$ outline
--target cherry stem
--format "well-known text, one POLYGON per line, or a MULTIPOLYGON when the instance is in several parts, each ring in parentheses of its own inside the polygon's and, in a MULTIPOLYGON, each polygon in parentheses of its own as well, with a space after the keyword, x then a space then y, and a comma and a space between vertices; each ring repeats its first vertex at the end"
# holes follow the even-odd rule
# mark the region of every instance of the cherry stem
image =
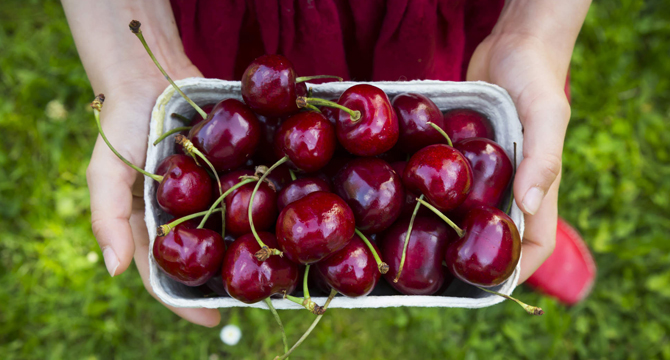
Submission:
POLYGON ((303 296, 306 298, 311 298, 308 287, 308 275, 311 265, 306 265, 306 266, 303 279, 303 296))
POLYGON ((306 97, 298 97, 296 101, 297 106, 300 108, 306 107, 307 105, 324 106, 336 108, 346 112, 350 115, 352 121, 357 122, 361 117, 360 111, 356 110, 352 110, 339 104, 335 102, 323 99, 318 98, 306 97))
POLYGON ((315 106, 310 104, 306 104, 305 107, 305 109, 310 109, 308 110, 312 111, 320 113, 323 113, 315 106))
MULTIPOLYGON (((403 250, 400 263, 397 274, 393 281, 396 283, 398 282, 401 275, 404 264, 406 257, 407 250, 410 239, 411 233, 415 219, 421 205, 421 202, 417 201, 416 205, 411 216, 410 223, 409 223, 405 240, 403 247, 403 250)), ((423 200, 424 196, 423 194, 418 198, 423 200)))
MULTIPOLYGON (((189 220, 205 215, 209 212, 207 211, 203 211, 188 215, 173 221, 167 224, 161 225, 157 227, 157 236, 164 236, 168 234, 173 228, 182 223, 189 220)), ((216 209, 211 212, 218 212, 222 211, 222 209, 216 209)))
POLYGON ((292 181, 295 181, 297 178, 293 170, 289 169, 289 173, 292 181))
POLYGON ((137 171, 144 175, 149 177, 158 182, 162 182, 163 176, 158 175, 150 173, 144 170, 133 164, 124 157, 114 148, 105 135, 101 125, 100 118, 100 112, 105 98, 103 94, 99 94, 91 104, 98 129, 99 132, 104 141, 112 152, 122 161, 127 165, 137 171))
MULTIPOLYGON (((317 316, 313 322, 307 330, 297 342, 291 348, 288 352, 281 356, 277 356, 274 360, 285 360, 296 348, 300 346, 313 330, 320 321, 323 315, 323 314, 317 316)), ((326 302, 323 307, 324 311, 327 309, 330 303, 337 293, 337 290, 332 289, 330 294, 326 302)))
POLYGON ((452 141, 446 132, 441 128, 437 125, 431 122, 427 122, 427 124, 431 126, 443 136, 447 140, 448 144, 448 145, 453 147, 453 145, 452 141))
POLYGON ((244 185, 258 181, 257 179, 251 178, 249 179, 245 179, 236 184, 230 188, 217 199, 211 206, 200 223, 198 228, 203 228, 210 215, 214 210, 225 198, 227 196, 237 189, 244 185))
MULTIPOLYGON (((517 169, 517 143, 515 142, 513 143, 514 147, 514 151, 513 153, 514 157, 513 168, 513 172, 510 184, 510 186, 513 190, 514 176, 515 177, 517 169)), ((509 203, 507 207, 507 211, 505 212, 509 215, 511 213, 511 209, 514 201, 514 196, 513 191, 512 189, 512 192, 509 203)))
POLYGON ((314 76, 310 76, 298 77, 296 79, 296 83, 306 82, 311 80, 318 79, 336 79, 341 82, 343 81, 343 78, 337 76, 329 75, 318 75, 314 76))
POLYGON ((176 113, 171 113, 171 117, 175 118, 181 121, 185 124, 187 125, 191 123, 192 121, 192 120, 180 114, 176 113))
POLYGON ((190 130, 193 126, 186 126, 184 127, 177 127, 170 130, 162 134, 153 144, 155 146, 162 141, 171 135, 184 131, 190 130))
POLYGON ((139 39, 154 63, 161 72, 166 79, 181 96, 204 118, 206 118, 207 114, 185 94, 183 92, 174 82, 169 76, 157 60, 152 52, 143 36, 142 32, 140 28, 141 24, 138 20, 132 20, 129 25, 130 29, 139 39))
POLYGON ((303 297, 301 298, 285 294, 285 298, 291 301, 301 305, 316 315, 320 315, 325 312, 325 308, 321 307, 311 300, 311 298, 308 287, 308 276, 310 268, 310 265, 306 265, 303 280, 303 297))
POLYGON ((276 321, 280 328, 282 336, 282 339, 284 347, 284 353, 288 352, 288 342, 281 318, 280 318, 278 313, 272 304, 272 303, 269 297, 264 299, 264 301, 273 315, 276 321))
POLYGON ((378 266, 378 268, 381 274, 385 274, 389 271, 389 266, 384 262, 382 260, 373 246, 364 234, 357 229, 355 229, 355 233, 363 240, 371 252, 378 266))
POLYGON ((451 220, 440 211, 427 202, 420 198, 417 198, 417 202, 418 202, 432 211, 448 224, 448 225, 454 229, 459 237, 460 238, 464 236, 465 232, 460 228, 451 220))
POLYGON ((515 298, 501 293, 477 286, 475 286, 479 289, 492 294, 500 296, 506 299, 511 300, 515 302, 521 306, 528 314, 533 315, 543 315, 544 311, 539 307, 533 306, 526 304, 515 298))
POLYGON ((270 249, 267 245, 263 243, 256 231, 255 227, 253 223, 253 201, 258 190, 261 184, 272 171, 290 159, 286 156, 284 156, 263 173, 261 177, 250 196, 250 200, 248 208, 248 215, 250 227, 254 236, 261 248, 255 255, 259 261, 264 261, 272 255, 276 255, 283 256, 283 254, 280 250, 276 249, 270 249))

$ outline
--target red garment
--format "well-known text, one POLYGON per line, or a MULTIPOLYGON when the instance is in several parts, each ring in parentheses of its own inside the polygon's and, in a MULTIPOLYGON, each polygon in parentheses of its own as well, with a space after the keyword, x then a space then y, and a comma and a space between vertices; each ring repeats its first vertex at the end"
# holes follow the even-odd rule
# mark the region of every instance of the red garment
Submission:
POLYGON ((239 79, 247 65, 255 58, 266 53, 281 53, 292 61, 299 76, 326 74, 353 80, 391 81, 421 79, 450 80, 464 80, 469 60, 477 45, 491 32, 504 4, 504 0, 249 0, 171 0, 176 20, 187 55, 206 77, 225 79, 239 79))

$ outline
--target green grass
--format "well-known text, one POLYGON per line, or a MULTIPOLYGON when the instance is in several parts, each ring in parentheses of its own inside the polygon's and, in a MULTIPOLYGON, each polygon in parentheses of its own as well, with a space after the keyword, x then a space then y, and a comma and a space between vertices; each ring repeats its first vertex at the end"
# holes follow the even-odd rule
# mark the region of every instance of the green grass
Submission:
MULTIPOLYGON (((530 317, 510 302, 482 310, 434 309, 332 310, 292 359, 353 358, 357 359, 434 358, 479 359, 531 358, 630 359, 670 358, 670 125, 670 8, 661 1, 596 2, 591 9, 574 54, 572 66, 573 115, 566 141, 560 213, 580 230, 594 251, 599 268, 597 283, 589 300, 570 309, 523 288, 518 291, 519 298, 545 308, 544 317, 530 317)), ((90 228, 85 171, 97 132, 87 105, 93 97, 58 1, 4 1, 0 6, 0 232, 0 359, 149 359, 160 358, 207 359, 212 357, 242 359, 270 358, 281 351, 281 341, 270 313, 261 310, 235 309, 222 311, 224 323, 237 323, 243 330, 243 339, 236 347, 225 346, 218 338, 218 329, 204 329, 185 322, 162 307, 145 292, 134 269, 112 280, 107 274, 90 228)), ((312 318, 304 312, 281 311, 291 339, 297 339, 312 318)))

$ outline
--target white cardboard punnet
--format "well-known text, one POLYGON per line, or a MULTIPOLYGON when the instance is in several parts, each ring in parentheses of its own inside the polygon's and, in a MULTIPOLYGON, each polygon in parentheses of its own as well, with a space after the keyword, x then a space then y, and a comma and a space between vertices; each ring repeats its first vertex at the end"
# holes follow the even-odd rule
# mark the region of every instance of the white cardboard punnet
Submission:
MULTIPOLYGON (((406 82, 378 82, 370 83, 385 91, 391 100, 398 93, 411 92, 423 94, 430 98, 443 112, 455 108, 469 108, 485 114, 491 121, 495 131, 496 140, 513 160, 514 142, 517 146, 517 166, 522 161, 523 147, 522 127, 512 100, 505 90, 497 86, 482 82, 410 81, 406 82)), ((430 296, 418 296, 398 295, 383 279, 369 296, 357 298, 350 298, 339 295, 331 301, 330 308, 376 308, 406 306, 417 307, 445 307, 478 308, 490 306, 504 301, 502 297, 490 294, 456 280, 442 294, 430 296)), ((177 113, 190 118, 196 113, 185 100, 169 86, 158 98, 152 112, 145 170, 153 173, 162 159, 174 152, 174 135, 154 146, 153 142, 166 130, 183 125, 168 114, 177 113)), ((246 304, 229 297, 204 297, 199 291, 172 280, 162 273, 149 250, 150 274, 150 283, 157 296, 168 305, 179 307, 197 307, 214 308, 247 307, 268 308, 264 303, 246 304)), ((203 105, 216 103, 227 98, 241 99, 240 82, 198 78, 190 78, 175 82, 195 103, 203 105)), ((146 179, 144 187, 145 219, 151 241, 150 250, 156 235, 156 227, 167 222, 171 217, 160 210, 155 200, 156 182, 146 179)), ((314 96, 328 99, 337 98, 345 89, 357 83, 349 82, 336 82, 318 85, 312 85, 314 96)), ((519 275, 519 265, 506 282, 493 289, 510 296, 517 284, 519 275)), ((519 207, 513 203, 511 217, 516 224, 523 239, 524 219, 519 207)), ((272 303, 278 309, 302 309, 300 305, 284 299, 273 299, 272 303)), ((313 300, 320 305, 326 301, 326 296, 315 296, 318 292, 314 289, 313 300)), ((510 190, 504 199, 508 200, 511 195, 510 190)))

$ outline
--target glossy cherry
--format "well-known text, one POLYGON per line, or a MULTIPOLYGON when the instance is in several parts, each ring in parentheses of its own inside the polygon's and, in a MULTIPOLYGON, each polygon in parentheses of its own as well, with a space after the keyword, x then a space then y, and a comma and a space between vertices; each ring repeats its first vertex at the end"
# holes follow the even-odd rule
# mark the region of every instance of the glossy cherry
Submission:
MULTIPOLYGON (((248 219, 248 212, 251 194, 255 186, 255 183, 250 183, 242 186, 234 191, 225 198, 226 211, 225 218, 226 231, 233 235, 238 236, 251 232, 251 228, 248 219)), ((276 198, 276 192, 266 183, 261 183, 254 199, 252 210, 254 225, 257 230, 265 230, 272 229, 277 217, 276 198)), ((227 174, 221 177, 222 189, 225 192, 240 181, 239 177, 245 175, 253 175, 253 172, 246 170, 238 170, 227 174)))
MULTIPOLYGON (((381 276, 374 258, 368 247, 357 234, 352 239, 346 246, 329 257, 316 263, 313 267, 313 271, 323 277, 326 281, 328 285, 342 294, 349 297, 355 297, 368 295, 374 288, 381 276)), ((373 245, 378 252, 377 247, 373 245)))
POLYGON ((388 283, 403 294, 410 295, 431 295, 441 289, 446 281, 451 281, 451 277, 442 265, 447 244, 455 236, 445 223, 438 219, 431 217, 416 216, 408 244, 405 262, 398 282, 394 282, 400 264, 410 219, 404 218, 395 223, 384 235, 380 244, 382 257, 389 266, 389 270, 384 276, 388 283))
POLYGON ((276 54, 268 54, 255 59, 247 68, 241 78, 241 92, 245 103, 258 114, 277 117, 295 114, 299 109, 296 104, 297 97, 307 95, 307 89, 305 83, 296 83, 297 77, 293 65, 286 57, 276 54))
POLYGON ((444 120, 441 112, 434 102, 424 95, 412 93, 403 93, 394 97, 392 104, 398 118, 399 128, 400 131, 397 146, 402 151, 406 153, 413 153, 428 145, 443 143, 447 143, 445 138, 441 134, 428 124, 430 122, 444 129, 444 120))
POLYGON ((305 196, 311 193, 319 191, 331 192, 332 191, 329 183, 317 177, 310 177, 306 178, 303 178, 293 181, 280 191, 277 198, 277 206, 280 211, 289 204, 304 197, 305 196))
POLYGON ((503 212, 495 208, 486 206, 476 206, 470 210, 462 225, 464 236, 449 243, 444 258, 451 273, 462 281, 479 286, 487 287, 499 285, 512 275, 519 261, 521 252, 521 239, 517 228, 512 219, 503 212))
MULTIPOLYGON (((410 217, 417 203, 416 199, 421 195, 419 194, 415 194, 409 191, 405 190, 405 197, 401 212, 400 217, 410 217)), ((407 162, 408 161, 397 161, 390 164, 394 171, 402 178, 407 162)), ((420 207, 418 211, 418 215, 429 215, 432 213, 423 207, 420 207)))
POLYGON ((197 212, 207 210, 214 200, 214 194, 212 186, 213 182, 205 169, 197 165, 191 157, 184 155, 171 155, 164 159, 158 166, 156 174, 164 177, 158 186, 156 192, 157 203, 163 210, 172 215, 178 217, 191 214, 197 212))
POLYGON ((471 190, 463 203, 454 211, 464 215, 473 207, 477 205, 487 205, 493 207, 498 206, 512 177, 513 169, 512 163, 502 147, 493 141, 485 138, 468 138, 455 143, 454 147, 461 152, 470 163, 473 173, 473 182, 471 190))
POLYGON ((335 193, 345 200, 353 212, 356 220, 356 227, 362 232, 368 234, 379 232, 389 227, 399 216, 405 201, 405 195, 401 178, 388 163, 380 159, 374 158, 358 158, 349 162, 338 172, 333 181, 335 193))
POLYGON ((218 103, 209 114, 206 120, 192 128, 189 133, 189 138, 197 149, 201 151, 214 166, 218 172, 222 172, 235 169, 243 165, 255 152, 261 136, 260 123, 249 107, 235 99, 227 99, 218 103))
MULTIPOLYGON (((273 295, 293 292, 300 278, 299 266, 285 258, 274 256, 264 261, 258 261, 254 255, 260 247, 252 234, 247 234, 235 240, 226 251, 221 270, 224 288, 231 297, 248 304, 255 303, 273 295)), ((277 241, 273 234, 266 232, 258 232, 263 242, 273 247, 277 247, 277 241)))
POLYGON ((454 143, 466 138, 477 137, 482 137, 495 140, 495 133, 489 120, 482 114, 476 111, 468 109, 457 109, 446 112, 443 117, 444 123, 442 127, 454 143))
POLYGON ((280 158, 286 156, 289 158, 287 164, 291 167, 308 173, 317 171, 324 167, 331 159, 334 152, 336 140, 334 127, 322 114, 312 111, 304 111, 290 117, 280 125, 275 136, 275 153, 280 158))
POLYGON ((345 202, 335 194, 324 192, 314 192, 286 206, 281 212, 276 224, 276 233, 279 246, 287 258, 295 262, 303 264, 313 264, 340 250, 350 241, 354 234, 355 228, 353 212, 345 202))
POLYGON ((389 150, 396 144, 399 134, 398 120, 395 113, 385 92, 379 88, 368 84, 359 84, 348 88, 340 97, 337 103, 354 111, 360 111, 360 119, 354 121, 350 114, 340 109, 337 124, 337 138, 344 148, 351 153, 360 156, 376 156, 389 150))
POLYGON ((436 144, 425 147, 413 155, 408 162, 404 171, 403 180, 406 190, 418 194, 423 194, 434 206, 443 211, 448 211, 454 209, 464 202, 472 186, 473 180, 472 170, 468 161, 459 151, 447 145, 441 144, 436 144))
POLYGON ((271 164, 279 160, 274 150, 274 141, 275 135, 283 120, 281 117, 271 117, 260 115, 257 116, 260 124, 261 135, 257 150, 255 157, 262 162, 270 163, 271 164))
POLYGON ((164 236, 157 236, 153 245, 153 256, 159 268, 171 278, 188 286, 198 286, 203 284, 218 272, 221 266, 225 251, 224 242, 220 234, 208 229, 194 229, 179 224, 164 236))

